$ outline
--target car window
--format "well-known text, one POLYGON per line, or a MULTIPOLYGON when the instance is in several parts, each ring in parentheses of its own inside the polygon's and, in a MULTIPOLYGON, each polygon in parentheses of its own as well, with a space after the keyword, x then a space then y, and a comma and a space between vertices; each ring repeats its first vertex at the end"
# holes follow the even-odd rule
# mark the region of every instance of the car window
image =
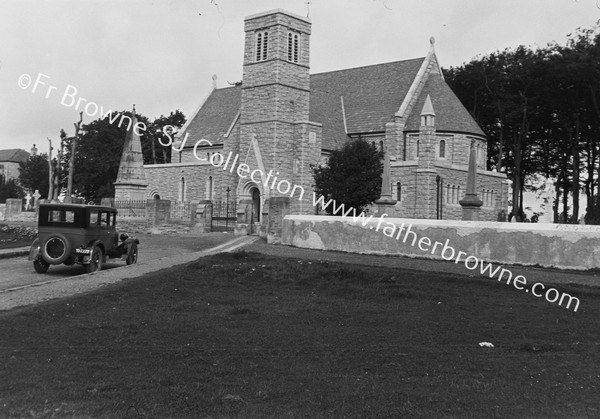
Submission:
POLYGON ((103 226, 107 227, 111 225, 110 214, 110 212, 103 212, 102 215, 102 226, 103 226))
POLYGON ((89 223, 90 226, 99 226, 101 222, 101 212, 98 210, 90 210, 90 214, 89 223))
POLYGON ((70 210, 52 210, 48 212, 48 222, 59 223, 74 223, 75 219, 75 215, 74 211, 70 210))

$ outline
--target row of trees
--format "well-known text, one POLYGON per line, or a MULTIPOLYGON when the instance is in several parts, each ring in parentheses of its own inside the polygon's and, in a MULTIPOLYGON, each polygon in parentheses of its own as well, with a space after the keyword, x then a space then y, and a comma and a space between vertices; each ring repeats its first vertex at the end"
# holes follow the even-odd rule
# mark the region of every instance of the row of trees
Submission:
MULTIPOLYGON (((54 144, 56 148, 50 150, 51 158, 45 153, 30 156, 28 160, 20 164, 19 184, 24 188, 33 191, 37 189, 44 198, 56 199, 69 182, 69 173, 72 173, 72 187, 73 193, 86 199, 86 201, 96 200, 114 195, 114 181, 116 180, 127 128, 127 119, 118 118, 111 123, 108 117, 81 126, 81 132, 75 136, 70 136, 62 129, 60 133, 60 141, 54 144), (77 142, 72 166, 70 165, 73 141, 77 142), (53 176, 49 176, 50 168, 51 163, 53 176)), ((144 164, 157 164, 171 162, 171 147, 161 147, 160 142, 167 145, 168 141, 163 132, 163 127, 167 125, 178 128, 182 127, 185 122, 185 116, 181 111, 177 110, 166 116, 161 116, 151 121, 145 116, 136 114, 138 122, 143 122, 147 129, 142 132, 141 141, 144 164)), ((118 113, 132 118, 131 112, 123 111, 118 113)))
POLYGON ((593 29, 580 29, 569 35, 566 45, 550 44, 544 48, 517 47, 475 58, 471 62, 444 71, 445 79, 488 136, 489 165, 507 173, 514 185, 513 214, 523 214, 523 192, 527 184, 532 184, 539 176, 555 178, 557 203, 554 208, 555 219, 564 222, 576 222, 583 213, 579 206, 580 191, 587 197, 586 222, 592 222, 600 213, 599 201, 600 191, 598 182, 600 149, 600 21, 593 29), (572 209, 569 213, 569 194, 572 198, 572 209))

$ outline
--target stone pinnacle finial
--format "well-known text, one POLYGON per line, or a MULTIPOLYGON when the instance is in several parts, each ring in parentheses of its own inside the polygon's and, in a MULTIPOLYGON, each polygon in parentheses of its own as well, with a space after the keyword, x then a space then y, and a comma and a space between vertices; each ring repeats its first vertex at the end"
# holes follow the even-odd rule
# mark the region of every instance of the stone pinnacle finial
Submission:
POLYGON ((213 89, 216 89, 217 87, 217 75, 215 74, 213 74, 212 79, 212 83, 213 89))
POLYGON ((135 108, 135 104, 133 104, 133 108, 132 112, 135 116, 136 111, 135 108))
POLYGON ((429 40, 431 45, 433 46, 435 43, 435 39, 432 35, 429 40))
POLYGON ((424 105, 421 112, 421 116, 427 115, 430 116, 435 116, 435 112, 432 103, 431 99, 429 94, 428 94, 424 103, 424 105))

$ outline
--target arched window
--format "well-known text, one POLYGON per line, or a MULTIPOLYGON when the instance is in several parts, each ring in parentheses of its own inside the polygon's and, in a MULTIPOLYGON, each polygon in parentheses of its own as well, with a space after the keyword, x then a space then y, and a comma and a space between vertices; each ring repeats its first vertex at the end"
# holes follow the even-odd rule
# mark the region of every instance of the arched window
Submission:
POLYGON ((253 208, 252 207, 253 222, 260 222, 260 212, 261 214, 260 205, 260 192, 257 188, 253 188, 252 192, 252 196, 253 208))
POLYGON ((450 203, 451 201, 451 189, 450 185, 447 184, 446 187, 445 201, 446 203, 450 203))
POLYGON ((397 182, 396 187, 397 185, 397 201, 400 202, 402 197, 402 195, 401 191, 402 187, 401 182, 397 182))
POLYGON ((384 142, 382 141, 379 142, 380 151, 384 151, 384 142))
POLYGON ((212 201, 213 199, 213 180, 212 176, 209 176, 208 180, 207 189, 207 199, 212 201))
POLYGON ((419 158, 420 150, 420 141, 421 140, 417 139, 416 144, 416 156, 415 156, 417 160, 419 158))
POLYGON ((266 31, 256 33, 256 60, 257 62, 266 60, 268 55, 267 56, 268 46, 268 32, 266 31))
POLYGON ((446 145, 445 140, 440 140, 439 145, 439 154, 438 154, 441 159, 445 158, 445 153, 446 145))
POLYGON ((288 35, 288 61, 295 63, 299 63, 299 36, 297 33, 289 32, 288 35))
POLYGON ((457 195, 456 203, 459 203, 460 199, 462 199, 460 192, 460 186, 457 186, 457 193, 456 197, 457 195))

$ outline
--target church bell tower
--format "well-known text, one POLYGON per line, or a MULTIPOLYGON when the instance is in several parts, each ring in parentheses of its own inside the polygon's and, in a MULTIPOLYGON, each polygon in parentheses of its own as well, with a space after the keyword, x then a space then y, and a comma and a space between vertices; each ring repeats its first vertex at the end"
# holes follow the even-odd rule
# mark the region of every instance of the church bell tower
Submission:
MULTIPOLYGON (((283 10, 279 9, 249 16, 245 20, 245 41, 240 121, 240 154, 249 156, 248 164, 261 170, 266 175, 271 169, 274 177, 292 182, 298 179, 298 142, 303 140, 298 134, 298 122, 309 122, 309 39, 312 25, 308 19, 283 10)), ((270 183, 265 186, 265 176, 257 186, 263 199, 286 196, 270 183)))

